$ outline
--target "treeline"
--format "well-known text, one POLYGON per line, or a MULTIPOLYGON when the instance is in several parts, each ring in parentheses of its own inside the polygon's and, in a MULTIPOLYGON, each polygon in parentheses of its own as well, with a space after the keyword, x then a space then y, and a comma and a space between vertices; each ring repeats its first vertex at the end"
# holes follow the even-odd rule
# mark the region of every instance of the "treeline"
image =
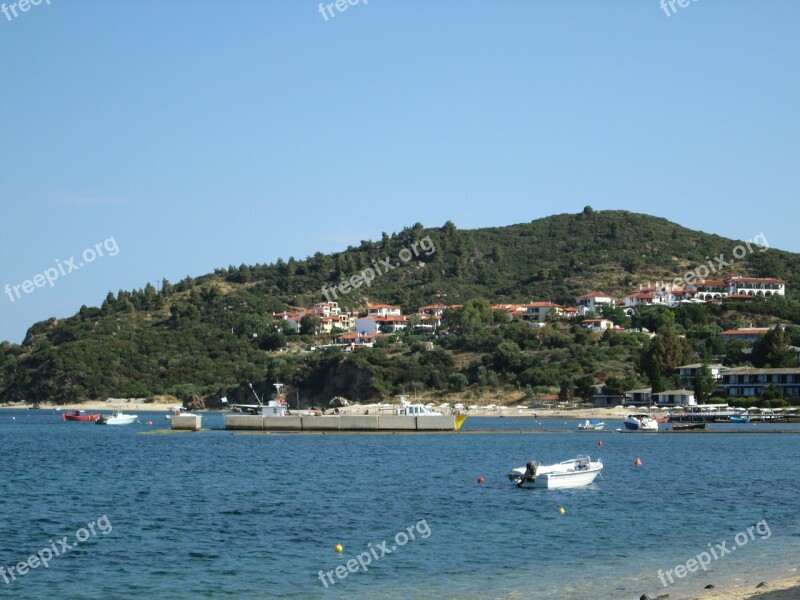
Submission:
MULTIPOLYGON (((572 305, 574 297, 594 288, 619 296, 637 284, 680 275, 679 264, 703 264, 706 256, 729 254, 736 241, 688 230, 662 219, 620 211, 594 212, 588 207, 578 215, 559 215, 511 227, 463 231, 450 222, 439 228, 423 228, 420 224, 329 256, 319 253, 302 261, 292 258, 272 264, 231 267, 201 277, 109 294, 97 308, 83 306, 72 318, 39 322, 30 328, 22 345, 0 344, 0 400, 72 400, 117 396, 144 397, 159 394, 216 396, 247 393, 246 382, 286 381, 305 392, 309 404, 337 394, 363 400, 423 389, 474 395, 511 389, 533 395, 558 388, 564 397, 585 397, 592 383, 610 380, 612 385, 670 384, 672 359, 695 351, 704 359, 725 355, 727 364, 757 363, 759 354, 746 355, 736 343, 725 344, 718 335, 723 329, 780 322, 800 323, 799 256, 775 250, 747 255, 741 274, 781 277, 789 281, 789 296, 761 301, 647 310, 629 320, 620 309, 603 309, 602 315, 623 326, 675 332, 683 349, 662 348, 654 361, 643 362, 653 351, 648 336, 633 334, 591 334, 572 324, 552 324, 539 331, 491 312, 488 302, 520 302, 538 299, 572 305), (350 353, 274 353, 288 344, 295 350, 332 341, 313 337, 314 323, 305 323, 299 335, 271 319, 272 312, 322 301, 321 291, 386 258, 394 258, 415 245, 422 250, 413 259, 339 300, 343 307, 358 310, 369 301, 399 304, 407 314, 428 303, 465 304, 464 309, 447 314, 446 329, 433 340, 437 349, 429 353, 424 339, 407 332, 373 349, 350 353)), ((794 330, 787 333, 791 345, 800 345, 794 330)))

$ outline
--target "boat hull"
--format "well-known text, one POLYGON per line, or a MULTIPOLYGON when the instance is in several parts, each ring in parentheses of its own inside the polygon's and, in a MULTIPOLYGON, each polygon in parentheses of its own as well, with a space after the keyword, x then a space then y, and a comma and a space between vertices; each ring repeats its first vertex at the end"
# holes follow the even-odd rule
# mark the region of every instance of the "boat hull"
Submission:
POLYGON ((639 416, 628 416, 623 422, 626 431, 652 432, 658 432, 658 423, 656 420, 642 415, 639 416))
POLYGON ((533 479, 523 481, 520 485, 519 481, 526 471, 525 467, 516 468, 509 474, 509 478, 521 487, 531 489, 561 489, 582 487, 592 484, 604 467, 600 460, 592 462, 587 457, 585 465, 578 467, 579 458, 554 465, 546 465, 538 468, 536 475, 533 479))
POLYGON ((135 422, 138 416, 136 415, 127 415, 125 416, 118 416, 101 418, 96 421, 97 424, 108 425, 127 425, 131 424, 135 422))
POLYGON ((98 413, 99 414, 78 415, 62 414, 63 421, 91 422, 96 421, 102 416, 98 413))

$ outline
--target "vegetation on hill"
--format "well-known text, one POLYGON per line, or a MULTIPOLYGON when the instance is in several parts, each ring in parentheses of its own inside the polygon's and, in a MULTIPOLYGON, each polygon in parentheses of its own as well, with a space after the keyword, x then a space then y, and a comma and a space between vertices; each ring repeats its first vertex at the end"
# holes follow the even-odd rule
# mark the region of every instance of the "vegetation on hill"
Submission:
MULTIPOLYGON (((640 284, 675 278, 721 254, 729 257, 736 241, 683 228, 664 219, 621 211, 594 212, 588 206, 580 215, 559 215, 508 227, 461 231, 448 221, 443 227, 425 229, 420 224, 337 253, 219 270, 202 277, 108 295, 99 308, 83 307, 71 318, 33 324, 21 345, 0 343, 0 398, 6 401, 70 401, 111 397, 148 397, 156 394, 197 395, 244 400, 251 380, 261 392, 280 380, 299 390, 302 404, 321 404, 337 394, 362 401, 421 390, 458 394, 466 400, 502 390, 528 395, 560 389, 565 397, 587 397, 591 384, 609 379, 611 386, 653 383, 657 388, 670 383, 671 367, 697 353, 700 357, 725 356, 730 364, 791 362, 795 356, 784 348, 800 344, 796 329, 749 357, 736 343, 724 343, 717 334, 730 327, 786 322, 800 324, 800 256, 772 249, 749 254, 720 275, 774 276, 788 281, 788 296, 764 301, 650 309, 635 316, 630 325, 668 333, 652 342, 645 334, 591 333, 568 323, 551 323, 539 331, 491 312, 490 303, 547 300, 571 306, 576 296, 595 289, 620 297, 640 284), (429 249, 337 299, 342 307, 357 311, 371 301, 398 304, 408 313, 430 303, 465 304, 463 309, 447 313, 446 332, 433 338, 435 351, 428 351, 424 338, 406 332, 380 342, 376 348, 349 353, 338 351, 308 352, 304 349, 331 341, 310 335, 314 323, 305 323, 300 336, 273 322, 271 313, 324 300, 323 290, 389 259, 393 263, 413 246, 429 249), (288 344, 291 352, 278 351, 288 344)), ((605 316, 623 324, 627 317, 610 310, 605 316)))

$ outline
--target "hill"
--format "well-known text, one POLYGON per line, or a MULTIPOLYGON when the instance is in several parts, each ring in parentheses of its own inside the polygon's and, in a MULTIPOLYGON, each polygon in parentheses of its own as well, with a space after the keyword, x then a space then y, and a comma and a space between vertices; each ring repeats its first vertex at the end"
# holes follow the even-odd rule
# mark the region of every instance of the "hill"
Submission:
MULTIPOLYGON (((409 312, 430 303, 459 304, 476 297, 496 302, 547 300, 572 306, 575 296, 595 289, 620 297, 639 285, 658 280, 670 281, 720 255, 730 257, 738 241, 687 229, 664 219, 622 211, 594 211, 588 206, 582 213, 557 215, 519 225, 460 231, 451 223, 428 229, 419 224, 334 254, 222 269, 201 277, 108 295, 99 308, 82 307, 72 318, 34 323, 21 345, 0 343, 0 399, 66 402, 111 397, 148 397, 157 394, 246 395, 245 382, 254 381, 265 390, 273 380, 285 381, 300 389, 304 403, 318 403, 336 394, 363 399, 385 396, 410 387, 462 392, 468 384, 473 394, 489 388, 557 385, 565 372, 598 376, 609 373, 634 375, 638 344, 619 344, 587 361, 554 350, 573 347, 579 341, 562 339, 564 331, 550 331, 547 343, 507 324, 477 345, 440 343, 437 352, 423 353, 417 337, 405 335, 401 344, 348 355, 337 353, 278 353, 274 351, 288 342, 295 350, 321 342, 305 336, 289 336, 272 322, 272 312, 319 302, 339 283, 370 268, 376 274, 369 284, 337 295, 340 305, 357 311, 369 302, 390 302, 409 312), (527 378, 496 377, 495 347, 515 336, 517 348, 532 355, 542 372, 527 378)), ((800 323, 800 255, 773 249, 751 252, 719 274, 779 277, 787 281, 787 297, 735 308, 708 308, 712 323, 767 322, 777 319, 800 323)))

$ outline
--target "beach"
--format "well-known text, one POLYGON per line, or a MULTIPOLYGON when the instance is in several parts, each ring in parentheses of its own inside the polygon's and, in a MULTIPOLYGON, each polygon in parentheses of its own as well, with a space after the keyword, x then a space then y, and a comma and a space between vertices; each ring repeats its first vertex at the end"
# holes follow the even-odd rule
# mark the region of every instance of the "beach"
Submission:
MULTIPOLYGON (((39 404, 37 409, 44 410, 56 410, 69 411, 82 410, 87 412, 100 411, 115 411, 113 410, 148 412, 169 412, 173 406, 178 406, 182 404, 179 399, 174 399, 169 402, 146 402, 144 398, 138 399, 123 399, 111 398, 106 401, 92 401, 81 403, 75 403, 59 405, 53 404, 39 404)), ((16 410, 33 408, 34 404, 14 404, 0 407, 0 410, 16 410)))
POLYGON ((737 587, 721 589, 713 589, 693 597, 688 600, 742 600, 754 598, 761 600, 800 600, 800 576, 795 575, 771 582, 749 582, 737 587))

